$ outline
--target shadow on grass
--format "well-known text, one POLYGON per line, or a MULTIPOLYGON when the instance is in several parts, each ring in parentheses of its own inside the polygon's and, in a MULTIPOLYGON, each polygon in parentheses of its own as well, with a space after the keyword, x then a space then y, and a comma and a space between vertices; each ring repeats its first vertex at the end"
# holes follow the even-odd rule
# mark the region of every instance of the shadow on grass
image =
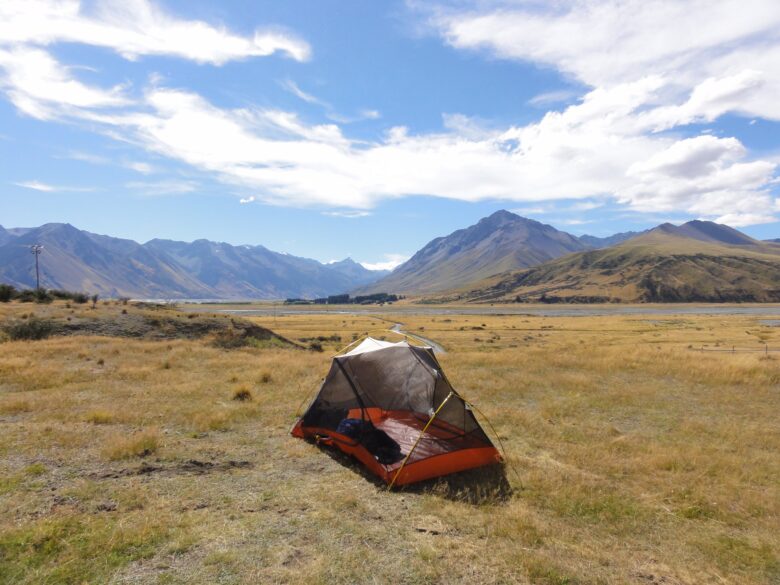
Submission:
MULTIPOLYGON (((507 477, 505 464, 495 464, 394 488, 393 492, 420 494, 429 494, 453 501, 463 502, 476 505, 501 504, 508 502, 514 493, 507 477)), ((385 482, 371 472, 356 459, 335 448, 321 446, 320 450, 342 465, 357 473, 383 491, 388 490, 385 482)))

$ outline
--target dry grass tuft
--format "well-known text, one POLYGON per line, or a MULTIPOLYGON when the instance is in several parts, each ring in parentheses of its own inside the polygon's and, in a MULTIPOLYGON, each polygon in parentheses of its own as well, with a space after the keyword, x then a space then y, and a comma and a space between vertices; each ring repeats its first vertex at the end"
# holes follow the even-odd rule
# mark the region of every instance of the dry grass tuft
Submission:
POLYGON ((201 432, 212 431, 227 431, 230 427, 231 418, 229 413, 222 411, 218 412, 212 412, 200 413, 195 416, 192 421, 192 425, 194 429, 201 432))
POLYGON ((161 438, 160 431, 155 428, 149 428, 129 436, 117 434, 111 437, 106 441, 102 451, 104 457, 113 461, 119 460, 145 457, 154 453, 158 450, 161 444, 161 438))
POLYGON ((0 403, 0 414, 17 414, 29 412, 33 409, 29 401, 21 399, 16 399, 4 403, 0 403))
POLYGON ((115 417, 114 413, 108 411, 102 410, 96 410, 88 413, 85 418, 86 422, 87 422, 99 425, 104 425, 113 423, 115 421, 115 417))

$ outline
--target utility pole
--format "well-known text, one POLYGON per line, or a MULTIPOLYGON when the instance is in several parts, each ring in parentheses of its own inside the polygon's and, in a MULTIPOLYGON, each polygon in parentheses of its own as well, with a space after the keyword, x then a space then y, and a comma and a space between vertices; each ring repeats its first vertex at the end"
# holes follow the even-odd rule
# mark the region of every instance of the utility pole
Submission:
POLYGON ((39 262, 39 257, 44 247, 43 245, 39 244, 35 244, 30 247, 31 252, 35 257, 36 279, 36 290, 40 290, 39 262))

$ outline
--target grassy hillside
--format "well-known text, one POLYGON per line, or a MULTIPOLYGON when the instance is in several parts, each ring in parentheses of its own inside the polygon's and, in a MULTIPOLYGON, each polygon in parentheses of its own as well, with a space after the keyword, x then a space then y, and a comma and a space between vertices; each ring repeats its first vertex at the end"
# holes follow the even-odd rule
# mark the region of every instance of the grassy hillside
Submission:
POLYGON ((498 275, 458 294, 462 298, 485 301, 502 300, 560 302, 780 302, 780 246, 768 243, 747 243, 743 245, 726 245, 686 237, 658 228, 650 232, 611 248, 570 255, 527 270, 498 275))
MULTIPOLYGON (((559 318, 496 316, 401 317, 407 330, 436 339, 448 350, 441 358, 451 382, 488 415, 506 446, 513 473, 469 475, 390 493, 349 461, 288 435, 297 409, 319 386, 333 352, 359 334, 388 327, 380 318, 335 314, 269 317, 255 322, 299 343, 322 336, 323 352, 250 345, 227 350, 210 338, 134 339, 99 336, 55 336, 39 341, 4 341, 0 355, 0 583, 292 583, 518 583, 555 584, 695 583, 772 584, 780 580, 780 437, 776 414, 780 409, 780 361, 772 354, 703 352, 699 349, 780 347, 780 330, 747 317, 559 318)), ((95 309, 55 305, 0 305, 0 319, 66 318, 112 322, 126 309, 131 316, 146 309, 101 304, 95 309)), ((184 321, 187 314, 156 314, 184 321)))

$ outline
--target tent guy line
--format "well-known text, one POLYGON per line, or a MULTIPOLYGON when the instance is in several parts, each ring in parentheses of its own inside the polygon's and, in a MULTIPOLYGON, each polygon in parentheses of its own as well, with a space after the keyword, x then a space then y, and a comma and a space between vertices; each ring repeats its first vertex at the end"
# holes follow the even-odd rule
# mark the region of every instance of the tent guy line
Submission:
POLYGON ((409 337, 429 346, 433 349, 434 353, 441 354, 445 354, 447 353, 443 346, 428 338, 415 334, 409 333, 401 329, 404 323, 395 323, 390 329, 390 331, 409 337))

